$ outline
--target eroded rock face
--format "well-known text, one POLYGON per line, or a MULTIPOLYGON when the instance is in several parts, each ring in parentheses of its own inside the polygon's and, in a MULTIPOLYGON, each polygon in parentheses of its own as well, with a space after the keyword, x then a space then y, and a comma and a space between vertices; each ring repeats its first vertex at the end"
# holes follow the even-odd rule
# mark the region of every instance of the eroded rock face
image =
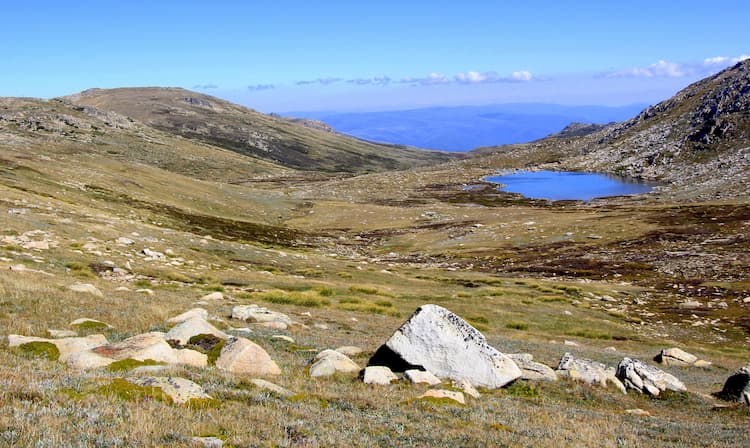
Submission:
POLYGON ((328 349, 321 352, 313 359, 313 363, 310 368, 309 372, 311 377, 329 376, 338 372, 347 373, 359 372, 360 367, 345 355, 333 350, 328 349))
POLYGON ((615 375, 615 369, 604 364, 584 358, 578 358, 570 353, 565 353, 562 358, 557 368, 556 373, 561 376, 565 376, 575 380, 598 386, 605 387, 610 383, 617 387, 621 392, 626 393, 625 387, 615 375))
POLYGON ((230 372, 257 376, 276 375, 281 373, 280 369, 263 348, 248 339, 232 337, 228 339, 221 351, 219 358, 216 361, 216 367, 222 370, 230 372))
POLYGON ((699 359, 695 356, 678 348, 667 348, 669 349, 664 349, 653 359, 657 362, 665 365, 684 366, 693 365, 699 359))
POLYGON ((717 396, 722 399, 730 401, 741 401, 750 407, 750 363, 746 366, 741 368, 727 379, 721 392, 717 396))
POLYGON ((421 307, 412 315, 370 359, 369 365, 382 365, 390 367, 394 371, 404 371, 410 369, 428 370, 438 377, 457 380, 465 379, 475 385, 490 388, 499 388, 521 377, 521 371, 513 361, 489 345, 481 333, 461 318, 443 307, 429 304, 421 307))
POLYGON ((633 389, 641 393, 646 393, 652 396, 657 396, 662 392, 666 390, 681 391, 685 391, 686 387, 682 382, 672 375, 652 366, 648 365, 637 359, 625 358, 617 365, 616 377, 629 389, 633 389))

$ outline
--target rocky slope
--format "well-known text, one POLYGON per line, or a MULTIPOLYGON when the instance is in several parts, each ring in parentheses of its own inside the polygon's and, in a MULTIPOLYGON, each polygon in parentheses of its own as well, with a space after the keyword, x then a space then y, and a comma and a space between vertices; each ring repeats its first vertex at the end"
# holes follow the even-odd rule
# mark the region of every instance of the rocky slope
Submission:
POLYGON ((748 179, 750 164, 750 60, 746 60, 717 74, 690 85, 670 99, 648 108, 632 119, 580 137, 565 138, 561 134, 525 145, 484 148, 474 151, 480 157, 512 159, 522 166, 556 162, 559 169, 594 170, 663 181, 675 185, 681 193, 707 198, 746 196, 750 194, 748 179))
POLYGON ((437 152, 428 152, 402 146, 374 144, 333 132, 320 126, 312 126, 310 122, 301 123, 262 113, 213 97, 178 88, 121 88, 117 89, 93 89, 65 97, 64 101, 115 112, 139 120, 154 128, 243 154, 261 158, 293 169, 333 172, 363 172, 405 168, 448 160, 454 156, 437 152))

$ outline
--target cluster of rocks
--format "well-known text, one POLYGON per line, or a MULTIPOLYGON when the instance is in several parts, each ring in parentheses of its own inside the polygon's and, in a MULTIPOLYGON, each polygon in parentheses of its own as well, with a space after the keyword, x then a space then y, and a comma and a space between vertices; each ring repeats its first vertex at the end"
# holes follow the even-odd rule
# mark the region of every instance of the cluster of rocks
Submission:
MULTIPOLYGON (((403 380, 433 388, 450 381, 454 390, 430 389, 417 399, 446 399, 465 404, 465 394, 475 398, 481 397, 476 387, 491 389, 504 387, 517 380, 536 381, 555 381, 561 377, 603 387, 612 385, 623 393, 632 390, 655 397, 666 391, 686 391, 685 385, 674 376, 642 361, 626 357, 613 367, 565 352, 556 369, 534 361, 532 354, 503 354, 489 344, 481 333, 457 315, 438 305, 423 305, 370 357, 364 370, 351 358, 364 352, 360 347, 344 346, 319 352, 310 362, 309 375, 316 378, 340 374, 357 374, 365 384, 385 386, 403 380)), ((72 368, 84 370, 101 368, 125 360, 206 368, 211 364, 221 371, 251 376, 272 376, 281 374, 279 367, 264 349, 247 338, 232 336, 210 324, 207 309, 193 308, 166 321, 174 326, 167 332, 152 332, 136 335, 119 342, 110 343, 102 333, 81 337, 69 330, 50 330, 50 338, 8 335, 9 347, 22 347, 27 344, 44 343, 54 345, 59 353, 59 360, 72 368)), ((139 377, 126 380, 138 386, 160 387, 175 403, 183 403, 192 398, 209 398, 199 386, 180 378, 139 377)), ((296 323, 287 316, 256 305, 240 305, 231 310, 233 318, 276 329, 285 329, 296 323)), ((750 403, 750 364, 729 378, 719 398, 750 403)), ((663 349, 655 359, 666 365, 701 366, 697 357, 677 348, 663 349)), ((72 327, 108 328, 104 322, 82 317, 70 323, 72 327)), ((256 378, 259 387, 288 396, 289 392, 275 384, 256 378)), ((136 368, 144 372, 155 372, 165 367, 149 365, 136 368)))

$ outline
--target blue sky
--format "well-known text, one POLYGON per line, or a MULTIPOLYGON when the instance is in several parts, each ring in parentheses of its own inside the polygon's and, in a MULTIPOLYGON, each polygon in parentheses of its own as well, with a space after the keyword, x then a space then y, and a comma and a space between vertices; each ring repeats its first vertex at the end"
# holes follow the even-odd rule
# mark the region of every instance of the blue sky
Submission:
POLYGON ((4 2, 2 10, 0 73, 0 96, 56 97, 92 87, 153 86, 180 86, 227 98, 263 111, 320 110, 378 110, 440 105, 484 104, 512 102, 544 102, 570 104, 621 104, 654 102, 750 53, 750 4, 746 1, 529 1, 521 2, 487 1, 460 2, 450 1, 242 1, 48 1, 4 2))

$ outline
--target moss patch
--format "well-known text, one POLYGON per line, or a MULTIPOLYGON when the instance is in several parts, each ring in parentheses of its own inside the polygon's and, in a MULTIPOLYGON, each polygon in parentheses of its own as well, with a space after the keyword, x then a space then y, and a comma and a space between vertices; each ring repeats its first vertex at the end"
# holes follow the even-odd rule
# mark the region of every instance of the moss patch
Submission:
POLYGON ((58 348, 53 344, 49 342, 38 341, 36 342, 31 342, 23 344, 18 347, 21 352, 31 357, 44 357, 50 360, 58 360, 60 355, 58 348))
POLYGON ((150 386, 139 386, 121 378, 114 378, 111 383, 99 387, 96 392, 102 395, 108 395, 116 397, 122 400, 131 401, 154 400, 161 401, 167 403, 172 403, 171 399, 161 388, 150 386))
POLYGON ((163 363, 148 359, 142 361, 130 358, 126 358, 113 363, 108 366, 108 370, 112 372, 118 372, 131 370, 141 366, 145 366, 166 365, 163 363))

